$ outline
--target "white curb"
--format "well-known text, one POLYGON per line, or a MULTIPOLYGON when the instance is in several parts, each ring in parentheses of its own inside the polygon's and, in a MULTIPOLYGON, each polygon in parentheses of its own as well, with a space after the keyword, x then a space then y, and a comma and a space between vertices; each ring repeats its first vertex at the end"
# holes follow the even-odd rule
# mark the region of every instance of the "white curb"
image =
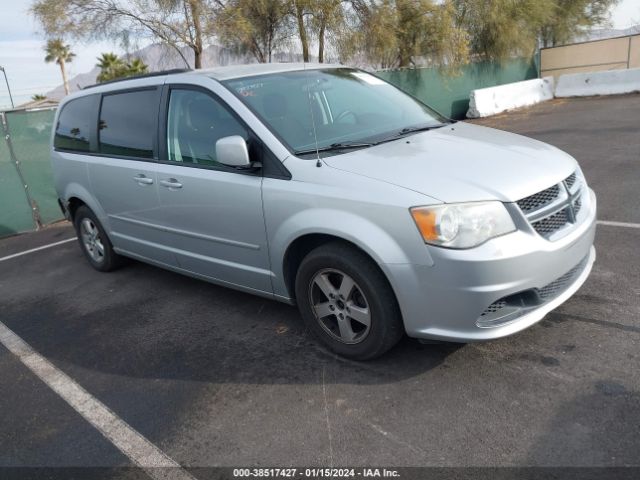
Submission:
POLYGON ((535 79, 492 87, 481 89, 473 90, 470 95, 470 105, 467 114, 467 118, 479 118, 497 114, 512 109, 533 105, 554 98, 554 82, 553 77, 546 77, 541 79, 535 79))
POLYGON ((640 92, 640 68, 634 69, 612 70, 605 71, 584 73, 569 74, 560 75, 555 94, 558 97, 570 97, 583 96, 606 95, 623 94, 627 93, 640 92))

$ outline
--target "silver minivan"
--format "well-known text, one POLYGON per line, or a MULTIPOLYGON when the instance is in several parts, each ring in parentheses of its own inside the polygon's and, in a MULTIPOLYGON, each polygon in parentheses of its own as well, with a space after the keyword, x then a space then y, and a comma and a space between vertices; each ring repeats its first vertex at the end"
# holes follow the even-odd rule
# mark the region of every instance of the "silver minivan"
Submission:
POLYGON ((371 359, 390 349, 405 333, 414 338, 464 342, 501 338, 531 326, 575 293, 589 275, 594 259, 596 200, 574 158, 552 146, 518 135, 446 119, 421 102, 370 73, 341 66, 298 64, 269 64, 162 73, 99 85, 66 97, 58 109, 50 150, 61 208, 76 227, 80 244, 93 268, 109 272, 128 257, 228 287, 297 305, 306 324, 331 350, 354 359, 371 359))

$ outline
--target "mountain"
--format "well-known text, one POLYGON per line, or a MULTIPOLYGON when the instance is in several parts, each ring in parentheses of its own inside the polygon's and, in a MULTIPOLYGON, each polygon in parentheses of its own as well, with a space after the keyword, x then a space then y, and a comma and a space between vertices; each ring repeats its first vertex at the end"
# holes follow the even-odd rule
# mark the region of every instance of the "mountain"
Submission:
MULTIPOLYGON (((125 58, 140 58, 148 65, 151 72, 178 68, 187 68, 184 61, 175 49, 163 44, 153 44, 123 56, 125 58)), ((235 53, 230 49, 217 45, 211 45, 204 50, 202 60, 203 68, 219 66, 256 63, 254 57, 247 54, 243 55, 235 53)), ((96 83, 96 78, 100 71, 97 66, 89 72, 79 74, 69 79, 70 92, 73 92, 96 83)), ((278 52, 273 55, 273 62, 293 62, 302 61, 302 54, 290 52, 278 52)), ((46 93, 48 98, 59 100, 64 96, 64 89, 61 85, 46 93)), ((193 51, 187 47, 181 49, 182 55, 192 63, 193 59, 193 51)))
POLYGON ((623 29, 604 28, 594 29, 584 33, 576 37, 575 42, 581 42, 605 39, 640 34, 640 25, 636 25, 631 27, 623 29))
MULTIPOLYGON (((69 83, 70 91, 73 92, 81 89, 86 86, 95 84, 96 78, 100 71, 101 70, 95 66, 90 72, 79 74, 69 79, 69 83)), ((47 98, 55 100, 60 100, 65 94, 63 85, 59 85, 59 86, 45 94, 47 98)))

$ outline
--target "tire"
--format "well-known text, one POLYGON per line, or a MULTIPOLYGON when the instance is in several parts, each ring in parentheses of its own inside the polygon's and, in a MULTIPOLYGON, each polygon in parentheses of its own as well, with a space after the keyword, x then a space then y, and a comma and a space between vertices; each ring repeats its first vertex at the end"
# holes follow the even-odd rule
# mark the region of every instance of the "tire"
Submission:
POLYGON ((297 304, 307 326, 324 345, 341 356, 357 360, 369 360, 380 356, 396 345, 404 333, 404 329, 400 310, 390 284, 378 266, 364 253, 356 248, 340 242, 332 242, 314 249, 302 261, 297 271, 295 285, 297 304))
POLYGON ((123 258, 114 252, 112 245, 104 229, 94 213, 88 207, 83 205, 76 210, 74 217, 74 224, 81 249, 89 262, 94 269, 103 272, 109 272, 121 266, 123 262, 123 258))

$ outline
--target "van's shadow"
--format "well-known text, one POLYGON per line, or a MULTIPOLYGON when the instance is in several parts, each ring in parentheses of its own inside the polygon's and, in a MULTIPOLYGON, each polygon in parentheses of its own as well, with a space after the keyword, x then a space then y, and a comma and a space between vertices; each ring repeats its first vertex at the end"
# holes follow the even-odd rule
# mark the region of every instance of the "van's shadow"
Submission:
POLYGON ((6 307, 4 321, 37 350, 55 363, 76 365, 82 369, 136 378, 173 379, 219 383, 237 382, 263 384, 316 383, 322 380, 318 372, 329 363, 335 366, 330 381, 337 383, 390 383, 413 377, 440 365, 448 355, 461 348, 460 344, 440 344, 424 345, 415 340, 406 338, 395 348, 379 359, 367 362, 354 362, 339 357, 320 346, 305 328, 296 308, 274 301, 235 291, 135 262, 116 272, 104 275, 94 271, 78 257, 60 279, 45 277, 34 290, 28 303, 16 297, 6 307))

